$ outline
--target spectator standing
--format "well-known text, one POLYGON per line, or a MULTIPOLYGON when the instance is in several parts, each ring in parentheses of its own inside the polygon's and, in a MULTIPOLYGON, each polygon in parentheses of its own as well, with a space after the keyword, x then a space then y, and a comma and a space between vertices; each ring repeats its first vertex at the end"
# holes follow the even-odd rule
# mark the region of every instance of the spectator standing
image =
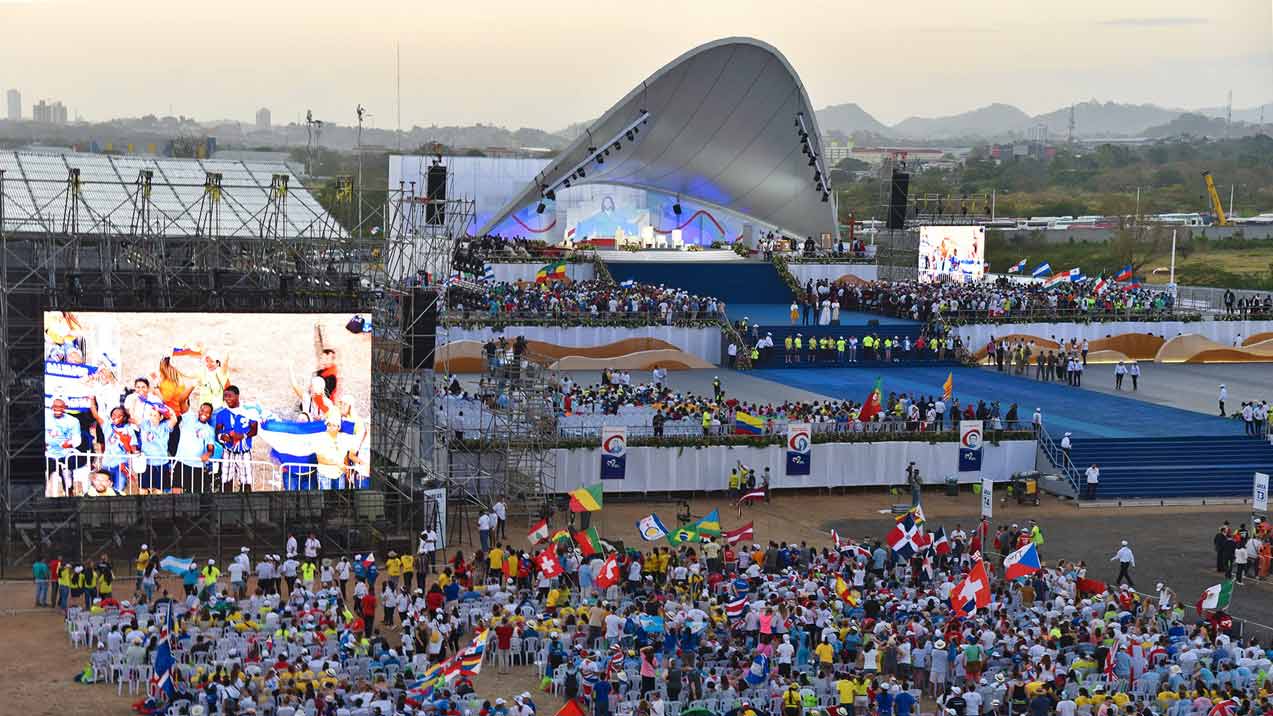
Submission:
POLYGON ((1130 568, 1135 566, 1134 554, 1128 545, 1127 541, 1123 540, 1119 549, 1110 561, 1115 561, 1119 562, 1119 572, 1114 584, 1122 584, 1124 580, 1130 586, 1134 589, 1135 585, 1130 574, 1130 568))

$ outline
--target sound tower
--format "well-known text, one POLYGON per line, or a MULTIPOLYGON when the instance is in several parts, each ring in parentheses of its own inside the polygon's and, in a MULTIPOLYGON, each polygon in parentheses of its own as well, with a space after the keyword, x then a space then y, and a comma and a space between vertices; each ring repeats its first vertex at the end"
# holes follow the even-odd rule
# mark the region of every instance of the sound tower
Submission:
POLYGON ((404 307, 402 322, 404 346, 402 364, 409 371, 432 370, 436 345, 437 321, 437 308, 436 291, 430 289, 416 288, 412 290, 409 306, 404 307))
POLYGON ((445 220, 445 209, 447 177, 447 167, 442 164, 434 164, 428 167, 426 175, 426 197, 425 224, 432 226, 441 226, 445 220))
POLYGON ((895 170, 892 175, 889 208, 887 224, 887 229, 894 230, 900 230, 905 228, 909 182, 909 173, 895 170))

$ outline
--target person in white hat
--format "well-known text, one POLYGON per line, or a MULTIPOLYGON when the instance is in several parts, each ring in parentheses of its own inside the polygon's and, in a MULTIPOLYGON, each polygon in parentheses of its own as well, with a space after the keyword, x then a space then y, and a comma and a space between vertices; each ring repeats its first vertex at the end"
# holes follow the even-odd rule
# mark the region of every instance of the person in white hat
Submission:
POLYGON ((1128 545, 1128 540, 1122 540, 1121 545, 1119 549, 1110 561, 1118 561, 1120 566, 1119 573, 1114 584, 1122 584, 1125 579, 1127 584, 1134 588, 1134 582, 1130 575, 1130 568, 1135 566, 1134 554, 1128 545))

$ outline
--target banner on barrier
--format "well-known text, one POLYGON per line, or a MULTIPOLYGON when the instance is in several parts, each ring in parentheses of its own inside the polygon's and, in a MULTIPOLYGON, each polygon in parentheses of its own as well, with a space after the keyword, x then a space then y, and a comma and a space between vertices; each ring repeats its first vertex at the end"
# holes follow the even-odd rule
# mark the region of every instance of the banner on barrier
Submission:
POLYGON ((973 421, 960 421, 959 463, 958 472, 980 472, 982 464, 982 421, 975 420, 973 421))
POLYGON ((811 425, 807 423, 789 423, 788 428, 786 458, 786 476, 806 476, 810 474, 812 452, 811 447, 811 425))
POLYGON ((602 426, 601 434, 600 478, 604 480, 611 479, 624 479, 626 475, 626 426, 608 427, 602 426))
POLYGON ((1254 485, 1252 507, 1253 511, 1267 512, 1268 508, 1269 475, 1264 473, 1256 472, 1254 475, 1254 485))
POLYGON ((987 519, 993 518, 993 502, 994 480, 987 478, 981 480, 981 516, 987 519))

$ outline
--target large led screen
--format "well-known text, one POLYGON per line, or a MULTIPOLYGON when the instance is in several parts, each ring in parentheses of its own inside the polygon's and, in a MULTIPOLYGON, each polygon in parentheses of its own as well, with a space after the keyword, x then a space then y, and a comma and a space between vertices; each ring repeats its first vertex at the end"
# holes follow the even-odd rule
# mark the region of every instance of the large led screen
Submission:
POLYGON ((371 322, 365 314, 125 313, 51 311, 44 314, 45 461, 46 497, 101 496, 360 488, 366 486, 369 474, 371 389, 371 322))
POLYGON ((962 281, 981 279, 984 273, 985 228, 981 226, 925 226, 920 228, 919 255, 919 277, 921 281, 931 281, 940 278, 951 278, 962 281))

